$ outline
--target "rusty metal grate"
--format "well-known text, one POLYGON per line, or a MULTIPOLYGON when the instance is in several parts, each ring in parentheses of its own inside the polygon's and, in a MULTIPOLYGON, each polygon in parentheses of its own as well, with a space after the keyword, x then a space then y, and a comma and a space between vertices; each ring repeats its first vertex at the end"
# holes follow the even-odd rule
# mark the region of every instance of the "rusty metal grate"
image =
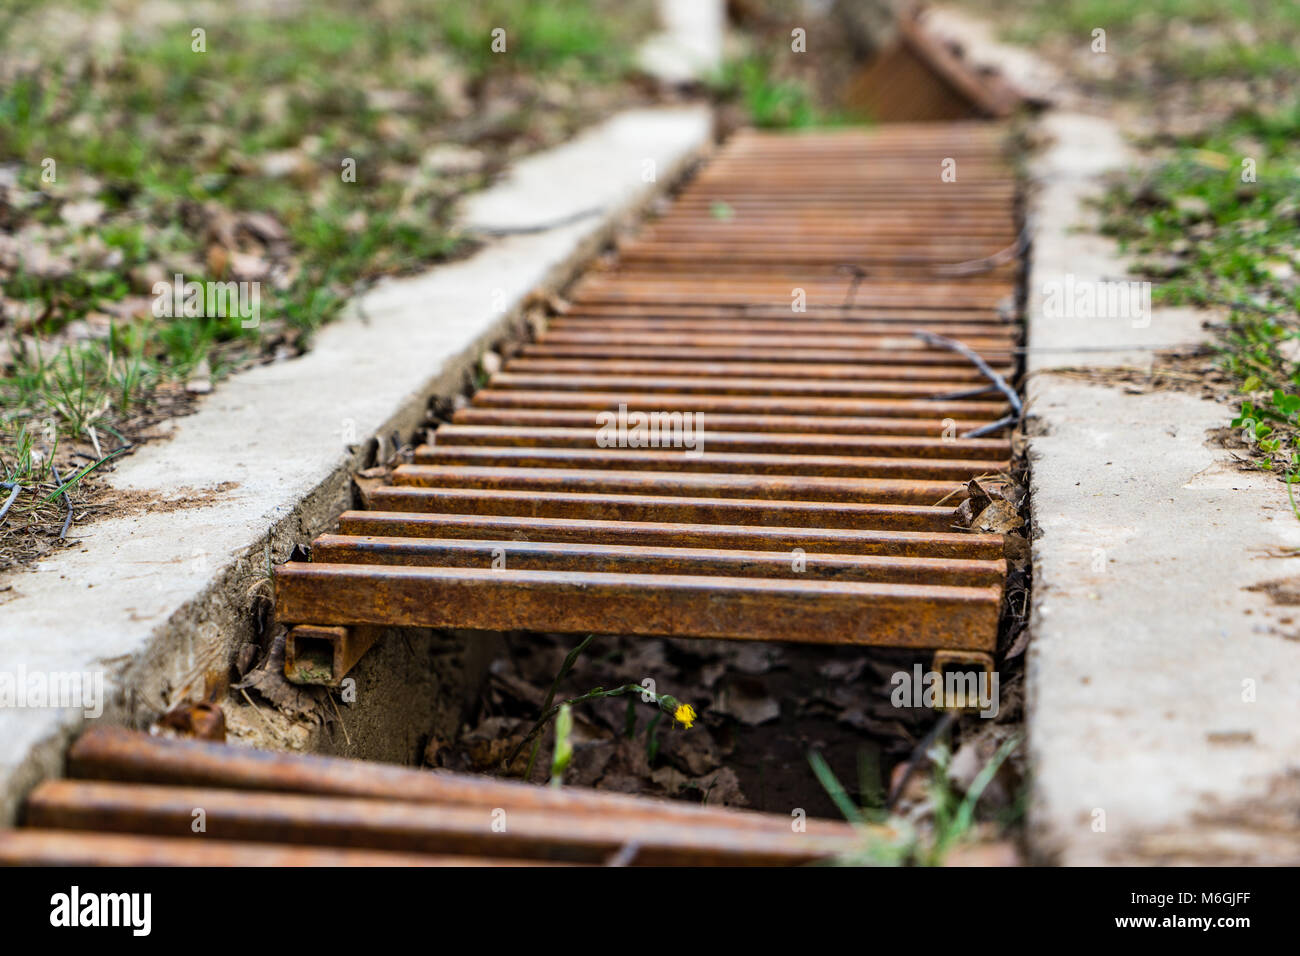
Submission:
POLYGON ((349 865, 354 866, 555 864, 684 865, 795 865, 822 859, 851 848, 857 835, 848 824, 808 819, 802 832, 794 832, 788 816, 732 810, 586 790, 549 788, 477 776, 423 771, 346 759, 260 751, 205 741, 164 738, 117 728, 96 728, 83 735, 68 752, 68 778, 39 784, 26 801, 23 829, 0 830, 0 865, 259 866, 349 865), (200 838, 194 831, 195 808, 203 809, 204 828, 200 838))
MULTIPOLYGON (((294 680, 335 685, 386 626, 522 629, 933 648, 937 660, 992 664, 1005 571, 1001 536, 963 532, 953 522, 969 479, 1008 467, 1007 399, 966 356, 917 331, 959 340, 1000 376, 1011 374, 1017 329, 1000 317, 1015 290, 1019 241, 1014 177, 1002 157, 1002 129, 974 123, 793 134, 740 133, 662 215, 622 245, 614 265, 592 270, 575 285, 568 305, 383 485, 368 491, 367 509, 343 513, 337 531, 313 542, 312 559, 276 570, 277 618, 290 625, 285 672, 294 680), (598 438, 609 414, 703 415, 703 447, 604 447, 598 438), (957 182, 940 179, 951 160, 957 182)), ((787 817, 318 757, 277 754, 101 727, 84 734, 68 754, 68 779, 44 781, 28 796, 23 829, 0 831, 0 864, 239 865, 461 865, 486 863, 793 864, 814 861, 851 848, 856 832, 845 824, 814 820, 795 834, 787 817), (192 838, 195 807, 206 814, 205 839, 192 838), (502 833, 490 825, 497 811, 510 819, 502 833)))
POLYGON ((1008 413, 1006 400, 965 356, 915 336, 922 330, 962 341, 1002 376, 1011 374, 1017 330, 1000 316, 1013 297, 1018 267, 1016 183, 1003 154, 1004 130, 991 123, 956 123, 793 134, 742 132, 687 186, 668 211, 620 246, 615 264, 591 270, 572 287, 568 305, 390 478, 313 545, 312 560, 276 569, 277 616, 285 624, 335 628, 341 642, 356 625, 513 629, 860 644, 986 652, 994 649, 1004 572, 1001 537, 955 529, 954 514, 970 478, 1007 469, 1010 443, 996 424, 1008 413), (672 447, 605 447, 615 415, 655 415, 674 428, 672 447), (690 422, 703 423, 703 442, 690 449, 690 422))
POLYGON ((929 34, 913 16, 903 16, 898 23, 898 35, 890 46, 876 55, 851 81, 845 94, 847 106, 857 114, 879 122, 928 120, 937 121, 979 118, 1006 118, 1026 102, 1022 94, 1001 75, 975 67, 963 59, 960 50, 929 34))

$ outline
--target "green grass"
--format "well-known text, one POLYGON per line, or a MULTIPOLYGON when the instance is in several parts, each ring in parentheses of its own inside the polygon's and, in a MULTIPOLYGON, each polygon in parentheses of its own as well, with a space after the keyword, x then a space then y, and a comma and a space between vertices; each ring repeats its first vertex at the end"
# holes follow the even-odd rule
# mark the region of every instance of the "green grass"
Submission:
POLYGON ((1207 135, 1180 143, 1173 153, 1145 173, 1134 172, 1111 188, 1103 203, 1104 231, 1118 238, 1124 250, 1137 256, 1135 271, 1153 273, 1155 301, 1227 308, 1230 320, 1219 341, 1220 363, 1241 392, 1241 411, 1232 426, 1248 430, 1260 466, 1294 477, 1300 464, 1300 362, 1300 190, 1300 106, 1238 116, 1207 135), (1253 161, 1255 182, 1243 181, 1246 159, 1253 161))
MULTIPOLYGON (((329 0, 287 19, 244 14, 205 24, 207 53, 192 52, 189 20, 156 27, 128 24, 116 46, 85 61, 51 45, 35 68, 11 67, 0 86, 0 163, 15 163, 31 204, 20 223, 45 225, 51 250, 74 255, 92 238, 119 255, 110 268, 75 260, 69 275, 43 279, 17 270, 0 274, 0 291, 42 316, 34 331, 47 336, 131 293, 129 271, 154 263, 190 262, 185 279, 217 279, 205 259, 209 208, 268 213, 282 223, 299 270, 293 282, 264 290, 263 314, 307 336, 336 313, 358 280, 406 271, 456 255, 467 246, 448 224, 449 200, 484 184, 488 173, 443 177, 420 172, 420 155, 447 137, 446 127, 454 121, 439 89, 443 63, 473 84, 498 73, 557 78, 573 86, 617 81, 644 21, 636 3, 623 15, 601 0, 561 0, 525 4, 408 0, 378 13, 372 5, 329 0), (58 210, 71 197, 99 199, 108 209, 102 220, 86 230, 61 227, 58 210), (302 169, 287 176, 271 176, 261 161, 281 149, 297 151, 302 169), (490 53, 490 29, 497 24, 508 30, 507 54, 490 53), (356 183, 343 182, 339 171, 345 157, 356 162, 356 183), (42 159, 56 160, 57 182, 42 182, 42 159), (98 185, 87 193, 76 192, 87 176, 98 185)), ((145 322, 143 354, 156 376, 185 375, 219 343, 261 338, 226 319, 145 322)), ((1 422, 7 425, 37 413, 51 385, 34 368, 8 368, 0 380, 1 422)), ((510 129, 527 137, 531 115, 546 107, 523 98, 510 129)), ((38 17, 39 5, 9 13, 11 17, 38 17)), ((107 353, 70 349, 78 361, 107 353)), ((35 368, 62 366, 54 355, 35 368)), ((17 28, 8 42, 26 44, 17 28)))
MULTIPOLYGON (((473 3, 446 3, 440 12, 441 38, 477 76, 486 76, 505 62, 515 69, 541 76, 564 72, 595 82, 612 79, 631 65, 634 46, 612 34, 608 16, 612 8, 601 9, 591 4, 520 3, 516 0, 477 0, 473 3), (505 30, 507 59, 482 40, 498 28, 505 30)), ((648 8, 631 4, 617 12, 626 20, 623 29, 648 34, 656 23, 648 8)))
POLYGON ((0 168, 16 174, 18 185, 0 205, 0 234, 17 235, 25 262, 42 249, 67 269, 0 265, 0 337, 10 354, 0 360, 0 452, 12 457, 21 435, 55 433, 84 443, 92 426, 107 434, 146 422, 156 390, 206 368, 217 378, 279 349, 302 350, 354 293, 379 276, 411 272, 473 249, 451 222, 456 198, 485 186, 510 156, 553 143, 617 103, 632 52, 652 22, 649 0, 551 0, 523 3, 506 0, 400 0, 380 5, 348 0, 321 0, 306 7, 271 3, 217 16, 143 16, 135 4, 111 0, 74 0, 61 8, 115 17, 121 32, 92 42, 68 27, 48 29, 46 4, 13 2, 0 13, 0 168), (260 281, 261 326, 244 329, 239 317, 169 318, 150 315, 152 281, 181 272, 187 282, 226 280, 233 253, 252 255, 272 271, 260 281), (251 215, 270 217, 283 238, 259 243, 219 227, 251 215), (424 162, 432 150, 451 143, 476 150, 482 161, 468 168, 434 168, 424 162), (103 204, 103 214, 85 226, 64 221, 67 210, 89 200, 103 204), (491 52, 491 30, 506 29, 506 53, 491 52), (206 53, 191 49, 194 26, 205 29, 206 53), (354 183, 340 175, 346 160, 356 163, 354 183), (55 181, 43 179, 46 158, 55 161, 55 181))
MULTIPOLYGON (((1121 0, 969 0, 968 5, 998 23, 1006 40, 1034 45, 1050 40, 1088 52, 1094 29, 1105 29, 1108 55, 1121 58, 1141 57, 1154 65, 1159 76, 1183 82, 1229 78, 1271 78, 1280 71, 1295 72, 1300 66, 1300 4, 1290 0, 1149 0, 1140 4, 1121 0)), ((1139 91, 1130 59, 1126 68, 1120 69, 1111 85, 1139 91)))
MULTIPOLYGON (((1005 741, 976 776, 964 794, 955 790, 947 775, 951 756, 945 743, 938 743, 931 749, 932 771, 927 793, 931 812, 928 826, 920 829, 910 820, 884 809, 880 782, 864 779, 861 783, 863 795, 870 797, 870 803, 859 808, 819 753, 811 752, 809 758, 814 774, 848 822, 859 828, 861 839, 834 861, 840 865, 897 866, 941 866, 952 849, 974 837, 979 800, 1001 766, 1019 746, 1020 736, 1012 736, 1005 741)), ((1013 825, 1024 811, 1025 796, 1023 792, 997 823, 1002 829, 1013 825)))
POLYGON ((770 58, 758 53, 728 61, 710 82, 716 96, 739 103, 755 126, 762 128, 801 128, 839 122, 838 116, 823 111, 817 103, 815 95, 801 79, 779 76, 770 58))

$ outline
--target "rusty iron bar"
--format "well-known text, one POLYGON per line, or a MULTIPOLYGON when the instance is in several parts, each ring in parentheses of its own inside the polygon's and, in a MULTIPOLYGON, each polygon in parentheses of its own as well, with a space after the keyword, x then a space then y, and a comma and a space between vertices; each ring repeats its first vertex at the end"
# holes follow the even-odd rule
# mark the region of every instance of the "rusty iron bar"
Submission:
POLYGON ((784 832, 712 826, 706 820, 686 828, 677 820, 615 818, 601 814, 569 814, 543 810, 507 811, 508 826, 494 832, 492 809, 420 804, 399 801, 72 780, 51 780, 38 785, 25 802, 26 818, 32 827, 181 838, 301 846, 320 846, 391 852, 480 857, 491 854, 513 859, 589 864, 602 864, 634 837, 640 848, 635 861, 638 865, 798 865, 822 859, 849 848, 845 838, 790 832, 788 821, 784 832), (195 807, 204 808, 206 833, 197 836, 191 829, 195 807))
POLYGON ((910 558, 846 554, 803 553, 795 560, 789 555, 767 551, 592 544, 545 541, 521 541, 333 535, 321 535, 314 543, 313 554, 321 563, 490 568, 495 564, 521 570, 555 570, 641 573, 693 573, 723 576, 806 578, 885 583, 996 587, 1006 574, 1004 560, 910 558))
POLYGON ((922 382, 821 380, 791 377, 702 377, 614 374, 529 374, 502 371, 493 377, 490 385, 495 389, 562 391, 617 391, 725 395, 741 396, 745 395, 807 397, 881 399, 927 398, 958 391, 967 384, 958 377, 922 382))
MULTIPOLYGON (((896 361, 909 347, 901 344, 899 335, 882 335, 871 339, 871 349, 802 348, 785 345, 746 346, 688 345, 651 345, 638 347, 635 352, 645 361, 652 359, 670 359, 680 363, 707 363, 714 362, 776 364, 783 366, 778 372, 789 372, 789 363, 807 363, 811 366, 872 364, 880 368, 896 361)), ((526 345, 519 350, 519 360, 604 358, 609 355, 608 345, 584 342, 568 344, 549 341, 544 344, 526 345)), ((985 357, 1004 367, 1011 357, 1011 338, 996 343, 987 338, 972 340, 968 335, 966 340, 980 347, 985 357)), ((906 356, 911 368, 932 367, 937 368, 958 367, 956 358, 915 350, 906 356)), ((802 370, 809 374, 824 374, 823 368, 812 367, 802 370)), ((559 330, 571 328, 565 324, 559 330)))
MULTIPOLYGON (((24 805, 25 830, 0 831, 0 864, 51 865, 498 865, 562 863, 600 864, 630 854, 636 864, 747 865, 808 863, 851 849, 864 834, 844 823, 809 819, 803 833, 792 832, 789 817, 596 791, 536 787, 525 783, 319 756, 262 751, 192 739, 163 738, 110 726, 87 731, 68 751, 69 780, 45 781, 30 794, 24 805), (193 808, 204 808, 206 829, 199 839, 192 832, 193 808), (507 827, 493 826, 503 813, 507 827), (631 843, 636 854, 620 852, 631 843)), ((889 836, 888 828, 874 827, 879 836, 889 836)))
POLYGON ((382 635, 382 628, 365 626, 351 627, 327 627, 303 625, 291 628, 286 636, 284 673, 288 680, 295 683, 338 687, 351 669, 382 635))
MULTIPOLYGON (((783 320, 790 329, 797 329, 805 323, 826 322, 857 323, 864 327, 864 334, 872 334, 869 326, 903 328, 920 323, 930 324, 936 322, 978 328, 992 325, 1005 331, 1008 327, 1005 312, 999 309, 976 309, 958 301, 943 308, 904 306, 888 308, 857 304, 846 307, 840 303, 827 306, 810 305, 806 312, 793 312, 789 303, 773 304, 734 303, 701 305, 697 304, 665 303, 655 307, 653 316, 678 321, 722 322, 744 320, 770 321, 783 320)), ((554 299, 551 305, 556 311, 555 319, 608 319, 612 329, 625 322, 645 322, 647 317, 646 309, 633 305, 615 303, 582 305, 554 299)))
MULTIPOLYGON (((703 822, 715 827, 789 833, 789 818, 783 815, 729 810, 693 803, 576 788, 552 788, 478 775, 421 770, 380 762, 368 762, 311 754, 293 754, 222 745, 200 740, 158 737, 115 727, 99 727, 86 731, 68 752, 68 773, 72 778, 156 785, 391 800, 417 804, 564 814, 597 814, 614 819, 653 819, 688 826, 703 822)), ((830 837, 848 837, 849 827, 833 821, 807 820, 808 832, 830 837)))
MULTIPOLYGON (((964 458, 982 454, 1002 460, 1010 455, 1010 442, 1005 439, 974 439, 960 443, 938 439, 846 434, 818 435, 764 432, 724 432, 714 435, 705 430, 703 441, 710 447, 722 446, 727 451, 788 455, 809 454, 844 456, 861 455, 918 458, 964 458)), ((597 444, 598 428, 552 428, 505 426, 474 426, 450 424, 438 428, 436 435, 437 447, 452 445, 490 445, 494 446, 591 448, 597 444)), ((430 446, 418 446, 415 455, 429 454, 430 446)))
MULTIPOLYGON (((928 505, 947 499, 954 507, 964 500, 966 485, 957 481, 851 477, 839 478, 779 474, 670 472, 639 470, 501 467, 414 464, 399 466, 392 474, 394 484, 368 492, 368 500, 377 502, 389 494, 401 501, 411 487, 528 491, 549 491, 594 494, 639 494, 673 497, 743 498, 770 501, 817 501, 849 504, 928 505)), ((877 515, 888 515, 896 512, 881 510, 877 515)))
POLYGON ((765 578, 737 578, 661 573, 650 574, 308 563, 284 564, 277 580, 277 606, 283 619, 292 621, 509 631, 525 629, 558 633, 623 633, 653 636, 926 647, 939 630, 946 648, 990 651, 995 643, 1002 589, 765 578))
POLYGON ((814 524, 830 528, 853 528, 868 524, 887 530, 948 531, 952 520, 950 508, 920 505, 888 505, 810 501, 685 497, 663 495, 617 494, 465 488, 439 488, 388 486, 374 489, 367 496, 367 505, 382 511, 551 518, 575 517, 601 520, 784 525, 814 524))
POLYGON ((338 524, 340 534, 422 538, 427 537, 582 542, 606 544, 657 545, 744 550, 767 550, 790 554, 797 548, 806 552, 995 560, 1003 556, 1000 535, 848 529, 675 523, 588 519, 359 511, 342 513, 338 524))
MULTIPOLYGON (((688 355, 675 360, 568 358, 517 358, 506 363, 506 372, 561 374, 592 372, 601 374, 686 376, 695 375, 716 377, 731 376, 747 378, 798 376, 807 379, 823 379, 880 381, 903 380, 975 381, 980 377, 977 370, 958 367, 854 364, 834 364, 800 365, 771 361, 733 361, 701 360, 688 355)), ((1002 371, 1009 372, 1009 366, 1003 366, 1002 371)))
POLYGON ((468 467, 606 469, 661 472, 718 473, 732 475, 795 476, 950 481, 962 481, 976 475, 1000 472, 1009 468, 1009 459, 868 457, 838 455, 719 452, 704 450, 695 456, 678 449, 536 447, 522 446, 437 445, 419 447, 414 455, 418 466, 404 466, 408 475, 421 464, 468 467))
MULTIPOLYGON (((834 418, 791 415, 727 414, 708 414, 707 429, 709 436, 732 431, 752 433, 772 432, 795 433, 803 435, 836 434, 892 436, 942 437, 947 427, 941 419, 920 420, 877 418, 834 418)), ((591 412, 556 408, 542 409, 470 407, 456 410, 451 417, 451 423, 461 425, 523 426, 547 427, 585 427, 593 421, 591 412)), ((959 433, 990 423, 986 418, 952 420, 959 433)))
POLYGON ((509 408, 577 408, 597 410, 615 410, 625 404, 629 409, 650 411, 668 409, 685 412, 726 413, 768 412, 780 415, 800 415, 869 417, 873 416, 932 419, 937 416, 995 418, 1006 412, 1006 402, 932 399, 851 399, 764 395, 672 394, 627 390, 614 392, 594 390, 567 392, 498 389, 490 386, 475 394, 476 407, 509 408))
POLYGON ((482 856, 457 856, 281 844, 207 840, 97 832, 89 830, 37 829, 0 829, 0 866, 117 867, 397 867, 531 866, 546 865, 541 861, 528 861, 482 856))

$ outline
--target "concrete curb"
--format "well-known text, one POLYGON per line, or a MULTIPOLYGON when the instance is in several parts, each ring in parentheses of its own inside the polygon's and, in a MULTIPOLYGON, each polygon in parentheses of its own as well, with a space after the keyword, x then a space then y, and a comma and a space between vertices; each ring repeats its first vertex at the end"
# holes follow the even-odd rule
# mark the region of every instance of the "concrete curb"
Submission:
POLYGON ((642 68, 663 82, 671 84, 685 84, 706 78, 721 66, 726 26, 725 4, 720 0, 658 0, 657 7, 663 30, 647 39, 638 52, 637 59, 642 68))
POLYGON ((1029 295, 1027 385, 1034 577, 1027 671, 1027 718, 1034 791, 1030 811, 1031 839, 1039 860, 1075 865, 1187 863, 1294 863, 1300 860, 1300 835, 1281 836, 1275 828, 1278 793, 1291 786, 1300 746, 1300 644, 1287 597, 1270 598, 1267 582, 1294 579, 1295 567, 1282 550, 1300 546, 1300 524, 1291 512, 1283 486, 1269 476, 1243 473, 1207 433, 1228 424, 1229 409, 1181 391, 1129 394, 1121 386, 1083 383, 1050 370, 1150 364, 1154 348, 1202 342, 1204 312, 1159 308, 1131 318, 1098 310, 1062 314, 1063 293, 1125 279, 1126 267, 1111 243, 1088 230, 1095 216, 1084 203, 1102 188, 1101 176, 1133 162, 1114 123, 1080 113, 1052 113, 1041 124, 1054 143, 1031 167, 1040 187, 1032 202, 1037 228, 1029 295))
MULTIPOLYGON (((351 500, 351 476, 393 432, 407 436, 422 423, 432 397, 457 393, 470 381, 481 354, 517 326, 531 293, 557 289, 631 217, 709 147, 713 124, 707 107, 630 110, 564 145, 520 162, 505 181, 470 200, 463 219, 469 227, 527 231, 493 240, 472 257, 417 277, 383 283, 359 300, 344 318, 321 331, 312 352, 294 361, 261 366, 220 385, 193 416, 173 421, 169 437, 144 446, 113 473, 109 483, 137 508, 88 526, 80 535, 88 547, 63 552, 12 578, 0 614, 0 695, 4 676, 83 675, 104 681, 104 720, 137 724, 202 689, 207 672, 225 672, 237 646, 253 638, 252 596, 265 585, 267 565, 327 528, 351 500), (539 230, 538 216, 564 224, 539 230)), ((12 820, 23 794, 42 778, 59 771, 64 745, 82 724, 82 710, 5 706, 0 697, 0 823, 12 820)))

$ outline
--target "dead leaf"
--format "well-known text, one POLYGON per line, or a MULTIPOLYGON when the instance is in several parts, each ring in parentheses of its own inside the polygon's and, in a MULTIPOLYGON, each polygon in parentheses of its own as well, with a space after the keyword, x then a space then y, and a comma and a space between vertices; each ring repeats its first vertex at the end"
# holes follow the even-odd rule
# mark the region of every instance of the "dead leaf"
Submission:
POLYGON ((672 766, 664 766, 651 773, 650 777, 651 781, 665 792, 668 796, 675 796, 688 787, 692 782, 688 776, 672 766))
POLYGON ((322 723, 324 697, 328 692, 325 688, 291 683, 284 676, 285 650, 285 634, 281 633, 275 638, 265 660, 240 683, 231 686, 235 689, 253 690, 276 708, 292 717, 322 723))
POLYGON ((226 741, 226 721, 224 712, 219 705, 208 701, 195 703, 181 703, 164 713, 150 729, 151 734, 173 737, 186 737, 214 741, 226 741))
POLYGON ((992 500, 992 496, 985 489, 978 480, 972 479, 967 485, 968 496, 958 507, 956 511, 956 523, 962 528, 972 528, 975 522, 976 516, 982 513, 992 500))
POLYGON ((425 748, 423 756, 424 765, 431 767, 446 767, 448 757, 451 752, 451 742, 436 736, 431 736, 425 748))
POLYGON ((265 259, 258 255, 237 251, 229 251, 228 256, 228 262, 231 276, 238 281, 256 282, 265 279, 270 273, 271 266, 265 259))
POLYGON ((868 714, 861 707, 842 710, 838 717, 839 722, 863 732, 873 737, 902 740, 910 747, 916 740, 899 721, 878 719, 868 714))
POLYGON ((272 179, 307 176, 311 174, 312 165, 309 159, 298 149, 287 149, 268 153, 256 158, 256 171, 262 176, 272 179))
POLYGON ((728 657, 732 667, 745 674, 754 675, 761 675, 780 665, 782 654, 781 647, 757 643, 747 644, 743 643, 729 649, 728 657))
POLYGON ((141 294, 152 294, 155 284, 168 282, 169 278, 164 268, 159 263, 145 263, 131 268, 128 272, 128 277, 132 290, 141 294))
POLYGON ((1028 566, 1031 559, 1031 547, 1029 541, 1022 535, 1013 531, 1003 535, 1003 545, 1004 557, 1012 571, 1024 571, 1028 566))
POLYGON ((67 225, 77 228, 93 225, 101 219, 106 208, 104 204, 94 199, 65 203, 60 210, 60 217, 67 225))
POLYGON ((218 280, 224 279, 229 265, 229 251, 225 246, 218 244, 208 246, 206 257, 208 271, 218 280))
POLYGON ((780 703, 767 694, 761 682, 734 678, 723 687, 712 709, 716 711, 733 717, 741 722, 751 726, 757 726, 779 718, 780 714, 780 703))
POLYGON ((198 363, 185 385, 186 391, 192 394, 206 394, 211 392, 213 388, 211 380, 211 371, 206 358, 198 363))
POLYGON ((725 767, 710 776, 697 779, 696 783, 704 792, 703 802, 710 806, 735 807, 746 807, 750 802, 741 789, 739 778, 731 767, 725 767))
MULTIPOLYGON (((486 719, 461 737, 460 742, 469 758, 474 769, 481 772, 497 770, 513 751, 531 727, 531 722, 519 718, 500 716, 494 716, 486 719)), ((527 764, 529 748, 525 748, 511 766, 507 768, 507 772, 522 773, 527 764)))
POLYGON ((1010 661, 1022 655, 1027 648, 1031 633, 1029 627, 1021 627, 1019 632, 1013 641, 1003 657, 1003 661, 1010 661))
POLYGON ((849 682, 856 680, 860 677, 866 666, 866 660, 860 657, 852 660, 833 660, 818 666, 818 673, 830 680, 849 682))
POLYGON ((991 501, 979 514, 972 526, 973 530, 988 533, 1002 534, 1023 526, 1024 522, 1014 505, 1003 499, 999 498, 991 501))
POLYGON ((239 229, 247 232, 263 244, 270 245, 286 241, 287 235, 283 227, 277 219, 269 214, 261 212, 247 212, 240 215, 238 222, 239 229))
POLYGON ((696 728, 690 731, 674 734, 669 738, 661 752, 665 760, 692 776, 698 776, 717 769, 721 762, 721 758, 709 733, 703 728, 696 728))

